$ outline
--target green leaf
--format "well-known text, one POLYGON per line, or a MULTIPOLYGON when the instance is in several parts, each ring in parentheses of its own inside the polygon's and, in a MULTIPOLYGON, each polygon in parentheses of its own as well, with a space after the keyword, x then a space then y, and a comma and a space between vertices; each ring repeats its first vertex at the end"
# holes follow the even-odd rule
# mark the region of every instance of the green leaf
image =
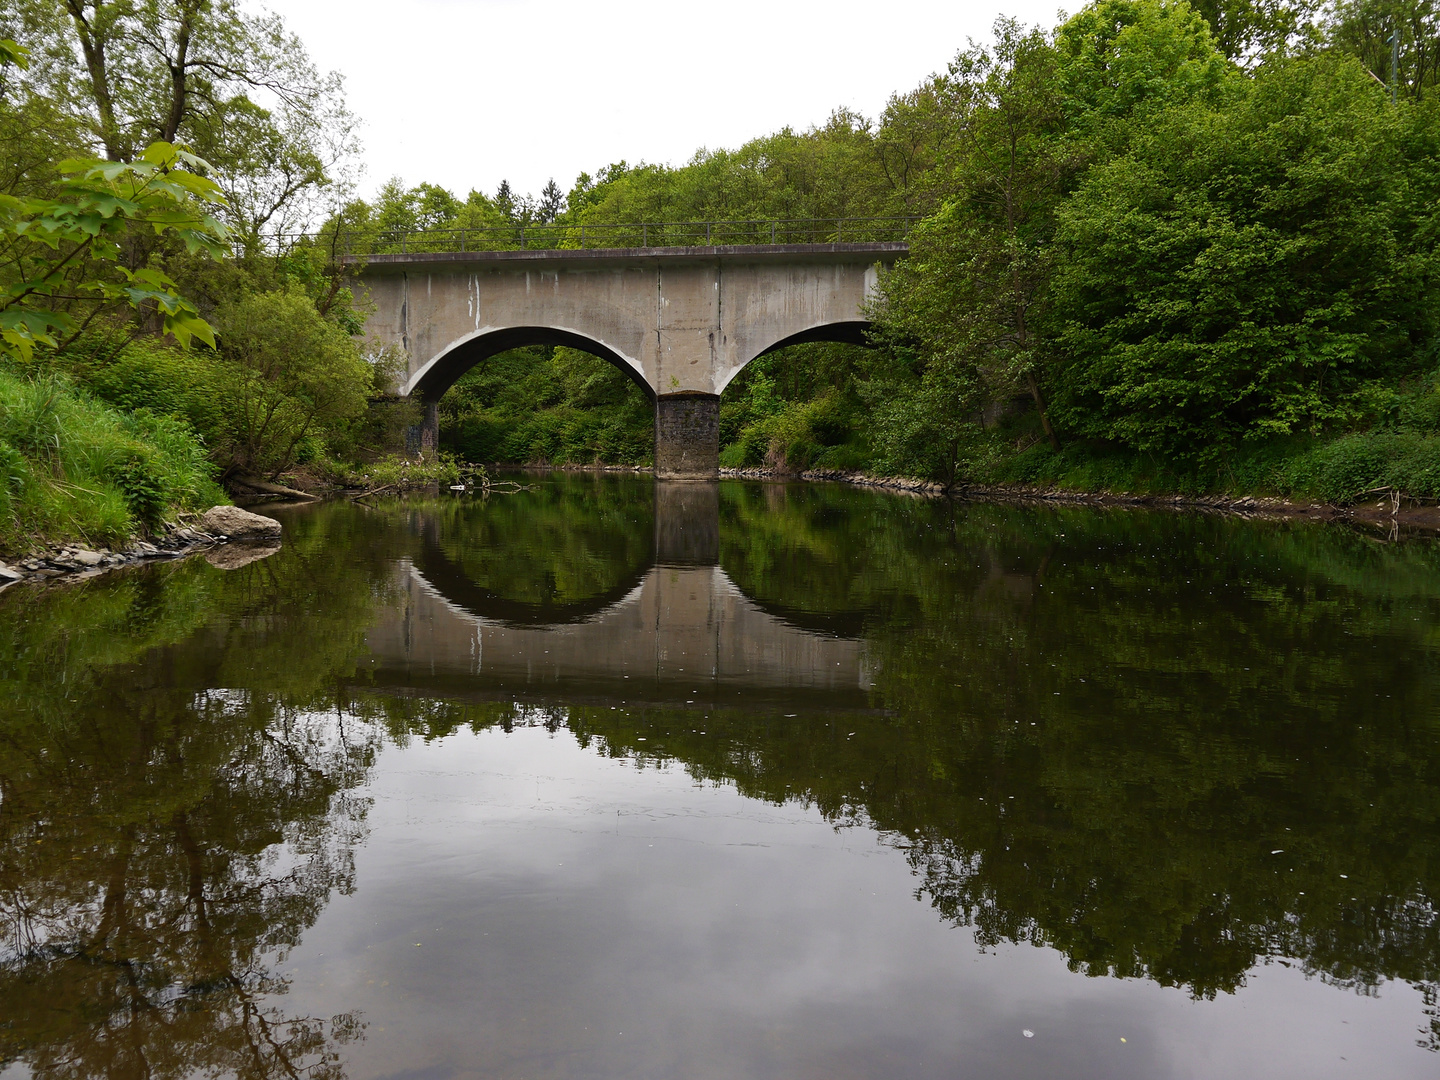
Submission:
POLYGON ((23 70, 29 69, 29 49, 19 45, 11 39, 0 39, 0 64, 13 64, 23 70))
POLYGON ((205 320, 195 314, 191 311, 184 311, 165 316, 164 325, 165 331, 174 336, 183 348, 189 348, 192 339, 198 339, 208 345, 212 349, 216 347, 216 339, 213 329, 205 320))

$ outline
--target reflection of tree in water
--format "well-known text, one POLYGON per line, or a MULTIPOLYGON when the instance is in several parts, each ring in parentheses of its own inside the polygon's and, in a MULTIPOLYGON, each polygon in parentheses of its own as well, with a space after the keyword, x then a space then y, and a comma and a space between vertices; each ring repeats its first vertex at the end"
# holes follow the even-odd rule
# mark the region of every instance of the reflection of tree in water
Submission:
POLYGON ((275 710, 269 701, 246 694, 191 697, 161 690, 135 692, 115 686, 110 708, 39 746, 6 740, 0 810, 0 923, 6 939, 0 971, 0 1060, 24 1060, 37 1076, 182 1076, 199 1071, 261 1077, 335 1072, 334 1046, 359 1034, 356 1019, 289 1016, 274 1002, 288 984, 276 970, 333 893, 353 888, 353 846, 362 833, 366 802, 351 793, 375 748, 327 717, 275 710))
POLYGON ((987 944, 1024 940, 1056 949, 1086 974, 1143 977, 1206 997, 1238 988, 1258 961, 1290 957, 1323 980, 1367 994, 1391 978, 1419 986, 1435 1014, 1440 938, 1432 900, 1440 891, 1440 667, 1436 663, 1440 558, 1430 546, 1378 547, 1341 531, 1129 514, 1057 513, 888 501, 814 488, 788 494, 769 510, 730 498, 722 532, 722 565, 748 596, 790 612, 842 613, 863 630, 875 710, 839 715, 676 710, 467 705, 364 695, 363 636, 405 538, 392 519, 322 509, 289 531, 285 555, 222 577, 202 565, 90 584, 10 619, 0 597, 0 682, 17 689, 0 706, 0 1061, 22 1061, 41 1076, 334 1073, 337 1048, 362 1030, 358 1019, 286 1016, 283 959, 334 892, 349 890, 366 805, 354 793, 376 750, 376 731, 349 718, 374 711, 394 738, 521 723, 563 724, 602 753, 681 763, 697 778, 734 784, 749 797, 814 805, 836 824, 871 827, 910 858, 923 900, 987 944), (335 557, 326 522, 349 531, 380 522, 335 557))
MULTIPOLYGON (((924 897, 944 919, 971 928, 983 945, 1026 941, 1060 950, 1074 969, 1095 976, 1142 977, 1205 997, 1237 990, 1257 963, 1283 959, 1336 986, 1373 994, 1387 979, 1412 983, 1433 1003, 1440 976, 1440 716, 1437 712, 1440 551, 1430 544, 1383 548, 1341 529, 1130 513, 1058 512, 904 502, 840 513, 858 493, 810 488, 763 509, 730 494, 722 539, 723 566, 748 596, 782 609, 853 613, 862 620, 876 712, 761 716, 751 711, 639 711, 569 708, 564 722, 604 753, 680 762, 697 778, 733 783, 750 797, 813 804, 835 822, 873 827, 907 853, 924 897)), ((419 722, 503 724, 515 710, 497 705, 419 722)), ((1427 1045, 1440 1048, 1440 1024, 1426 1034, 1427 1045)))
POLYGON ((195 1074, 277 1077, 341 1075, 338 1047, 363 1035, 356 1016, 307 1017, 285 1011, 285 958, 334 893, 354 888, 353 849, 363 834, 367 801, 355 794, 378 749, 374 728, 348 717, 334 693, 337 680, 352 675, 375 604, 382 599, 386 561, 342 567, 329 552, 323 517, 295 527, 286 555, 224 575, 198 563, 104 579, 27 604, 24 618, 0 618, 0 678, 9 693, 0 710, 0 1063, 21 1062, 37 1077, 177 1077, 195 1074))

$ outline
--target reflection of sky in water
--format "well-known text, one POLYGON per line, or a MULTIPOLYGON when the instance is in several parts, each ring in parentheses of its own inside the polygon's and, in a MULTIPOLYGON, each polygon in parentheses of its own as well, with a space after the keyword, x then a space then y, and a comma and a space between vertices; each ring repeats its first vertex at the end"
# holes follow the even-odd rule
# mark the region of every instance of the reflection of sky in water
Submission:
POLYGON ((1277 964, 1255 969, 1239 994, 1205 1002, 1149 982, 1072 975, 1054 950, 1008 945, 982 953, 967 930, 947 927, 913 896, 915 882, 901 854, 865 828, 834 829, 810 809, 749 801, 728 786, 697 785, 680 767, 643 768, 578 747, 570 734, 536 727, 456 736, 383 751, 369 788, 371 837, 358 856, 358 891, 333 900, 286 965, 296 973, 289 1008, 319 1016, 359 1008, 368 1024, 366 1041, 347 1054, 351 1077, 417 1076, 834 1077, 1313 1077, 1433 1075, 1434 1058, 1415 1045, 1420 996, 1404 984, 1385 984, 1376 998, 1340 991, 1277 964))
POLYGON ((283 550, 229 570, 196 559, 0 602, 0 1058, 22 1056, 41 1073, 152 1075, 237 1072, 266 1021, 311 1080, 380 1077, 1292 1077, 1432 1075, 1434 1006, 1399 978, 1435 984, 1434 880, 1440 551, 1428 544, 1377 545, 1344 530, 1187 516, 916 502, 838 488, 735 484, 662 496, 648 481, 557 478, 510 500, 402 500, 363 511, 342 503, 287 509, 283 550), (1065 961, 1143 976, 1089 978, 1065 961), (1317 977, 1266 955, 1304 957, 1317 977))

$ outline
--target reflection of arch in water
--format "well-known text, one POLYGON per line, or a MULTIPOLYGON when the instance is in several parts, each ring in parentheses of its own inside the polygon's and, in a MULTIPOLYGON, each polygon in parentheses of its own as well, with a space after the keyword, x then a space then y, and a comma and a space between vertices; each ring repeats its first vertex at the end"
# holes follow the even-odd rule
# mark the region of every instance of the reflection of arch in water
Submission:
POLYGON ((745 598, 718 566, 651 565, 631 591, 605 608, 568 622, 514 621, 507 606, 474 609, 475 600, 487 605, 491 597, 470 595, 468 605, 443 592, 415 563, 401 561, 397 584, 405 600, 367 635, 375 665, 370 671, 379 682, 443 690, 530 696, 556 693, 626 700, 645 685, 664 699, 692 700, 699 693, 715 701, 738 704, 756 695, 822 694, 833 704, 864 707, 870 681, 862 642, 804 630, 777 619, 745 598))
POLYGON ((653 565, 653 558, 625 575, 618 584, 595 596, 563 604, 539 604, 507 598, 475 582, 448 556, 435 538, 426 532, 415 562, 415 567, 431 587, 458 610, 502 624, 520 626, 560 626, 589 621, 621 602, 638 588, 653 565))
MULTIPOLYGON (((643 562, 630 570, 613 587, 584 599, 561 604, 536 603, 509 598, 474 581, 457 562, 446 553, 434 528, 421 529, 421 545, 413 563, 431 588, 459 610, 506 625, 560 627, 596 619, 631 595, 655 567, 703 567, 720 565, 720 504, 718 483, 655 482, 653 547, 643 562)), ((860 639, 873 612, 858 610, 825 611, 796 607, 754 595, 727 573, 724 579, 736 593, 773 618, 796 629, 833 638, 860 639)))

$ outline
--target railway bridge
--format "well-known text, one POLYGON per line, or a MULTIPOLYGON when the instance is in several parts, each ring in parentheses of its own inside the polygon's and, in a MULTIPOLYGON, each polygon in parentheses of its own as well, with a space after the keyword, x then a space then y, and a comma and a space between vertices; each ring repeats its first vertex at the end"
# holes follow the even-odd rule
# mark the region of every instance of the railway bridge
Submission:
POLYGON ((438 435, 436 404, 447 389, 471 367, 498 352, 533 344, 568 345, 607 359, 640 385, 655 404, 655 468, 658 479, 713 479, 718 473, 719 395, 747 363, 777 348, 805 341, 864 342, 866 304, 877 286, 879 269, 906 254, 905 221, 842 220, 826 222, 722 222, 590 228, 588 233, 571 228, 506 233, 503 248, 491 230, 453 230, 443 235, 407 234, 370 253, 346 256, 357 271, 361 295, 374 307, 368 330, 374 340, 403 347, 409 362, 401 394, 418 397, 426 406, 420 446, 433 449, 438 435), (615 246, 635 239, 639 246, 615 246))

